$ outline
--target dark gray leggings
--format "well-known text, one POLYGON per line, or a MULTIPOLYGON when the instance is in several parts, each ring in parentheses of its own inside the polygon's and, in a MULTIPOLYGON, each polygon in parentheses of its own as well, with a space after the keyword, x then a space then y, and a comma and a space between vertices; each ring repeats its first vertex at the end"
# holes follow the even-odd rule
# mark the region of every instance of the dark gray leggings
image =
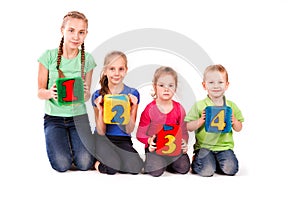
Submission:
POLYGON ((159 155, 154 152, 149 152, 149 150, 145 148, 146 156, 144 170, 146 171, 144 172, 156 177, 160 176, 166 171, 173 173, 185 174, 189 172, 190 168, 190 160, 188 155, 186 154, 181 154, 178 156, 163 156, 159 155))
POLYGON ((114 174, 118 172, 123 173, 137 174, 140 173, 143 167, 143 161, 136 150, 133 148, 133 144, 130 137, 122 136, 104 136, 96 135, 96 150, 95 154, 96 158, 100 163, 98 170, 102 173, 110 174, 114 174))

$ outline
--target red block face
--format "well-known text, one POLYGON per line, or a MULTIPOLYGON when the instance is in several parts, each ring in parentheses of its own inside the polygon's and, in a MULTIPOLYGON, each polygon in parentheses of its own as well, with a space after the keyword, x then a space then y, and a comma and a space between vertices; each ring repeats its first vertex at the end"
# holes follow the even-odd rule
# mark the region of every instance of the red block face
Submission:
POLYGON ((176 156, 180 154, 181 153, 182 133, 179 125, 163 125, 163 126, 160 130, 157 135, 157 139, 156 146, 157 146, 156 153, 160 155, 176 156))

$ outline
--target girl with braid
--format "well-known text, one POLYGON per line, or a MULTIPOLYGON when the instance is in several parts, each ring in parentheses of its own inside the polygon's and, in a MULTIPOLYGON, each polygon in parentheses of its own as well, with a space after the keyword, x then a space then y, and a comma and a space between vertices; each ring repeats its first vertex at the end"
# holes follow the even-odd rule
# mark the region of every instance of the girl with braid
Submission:
POLYGON ((88 170, 92 168, 94 164, 94 158, 83 143, 81 139, 92 133, 91 131, 85 103, 79 103, 68 105, 62 105, 58 104, 58 92, 56 86, 56 81, 58 78, 81 77, 83 81, 84 102, 90 98, 90 88, 93 69, 97 66, 91 54, 85 52, 84 41, 88 32, 88 21, 84 14, 76 11, 71 11, 64 16, 61 28, 62 38, 58 48, 45 51, 38 59, 39 64, 38 77, 38 97, 45 101, 44 129, 47 153, 49 161, 53 169, 59 172, 64 172, 71 169, 82 170, 88 170))
POLYGON ((143 162, 138 153, 134 148, 131 138, 131 132, 134 130, 135 126, 137 111, 140 98, 139 92, 134 88, 129 87, 123 83, 123 80, 126 75, 128 69, 127 64, 127 56, 122 52, 118 51, 114 51, 107 54, 104 60, 104 65, 100 80, 100 90, 95 91, 92 96, 92 104, 94 109, 96 125, 96 158, 95 169, 101 173, 110 174, 122 173, 139 174, 143 166, 143 162), (104 96, 109 94, 110 95, 117 95, 122 94, 128 96, 130 105, 130 116, 127 124, 123 125, 119 124, 110 124, 104 122, 104 96))

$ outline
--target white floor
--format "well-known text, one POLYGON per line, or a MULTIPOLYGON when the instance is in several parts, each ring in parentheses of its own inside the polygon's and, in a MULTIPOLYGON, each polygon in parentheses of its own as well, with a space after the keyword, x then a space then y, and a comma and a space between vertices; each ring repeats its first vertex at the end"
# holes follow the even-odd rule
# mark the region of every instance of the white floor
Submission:
MULTIPOLYGON (((235 151, 239 161, 240 170, 236 176, 215 175, 212 177, 203 177, 190 173, 184 175, 165 173, 159 177, 154 177, 145 174, 133 175, 121 174, 111 175, 101 174, 94 170, 84 172, 76 171, 70 171, 63 173, 58 173, 51 168, 46 155, 43 133, 35 132, 30 139, 25 135, 20 136, 18 140, 14 139, 15 146, 7 145, 2 151, 0 178, 1 186, 0 199, 41 199, 45 200, 77 199, 83 200, 93 199, 117 199, 162 200, 166 199, 170 200, 174 199, 178 200, 183 199, 220 199, 224 200, 228 199, 232 200, 237 199, 270 199, 273 197, 278 197, 278 199, 297 199, 294 194, 297 190, 296 185, 291 183, 291 177, 295 178, 297 174, 293 175, 279 174, 276 168, 272 168, 273 157, 266 157, 263 151, 259 154, 250 148, 246 148, 245 144, 250 142, 246 135, 237 136, 235 151)), ((140 146, 136 147, 140 151, 140 146)))

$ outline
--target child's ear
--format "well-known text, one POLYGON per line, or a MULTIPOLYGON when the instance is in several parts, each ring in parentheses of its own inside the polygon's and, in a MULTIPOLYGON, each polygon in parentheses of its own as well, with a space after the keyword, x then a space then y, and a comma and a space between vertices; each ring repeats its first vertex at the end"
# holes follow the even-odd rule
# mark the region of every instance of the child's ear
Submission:
POLYGON ((206 85, 204 81, 202 83, 203 88, 206 90, 206 85))
POLYGON ((225 86, 225 90, 227 90, 229 86, 229 82, 227 82, 225 86))

